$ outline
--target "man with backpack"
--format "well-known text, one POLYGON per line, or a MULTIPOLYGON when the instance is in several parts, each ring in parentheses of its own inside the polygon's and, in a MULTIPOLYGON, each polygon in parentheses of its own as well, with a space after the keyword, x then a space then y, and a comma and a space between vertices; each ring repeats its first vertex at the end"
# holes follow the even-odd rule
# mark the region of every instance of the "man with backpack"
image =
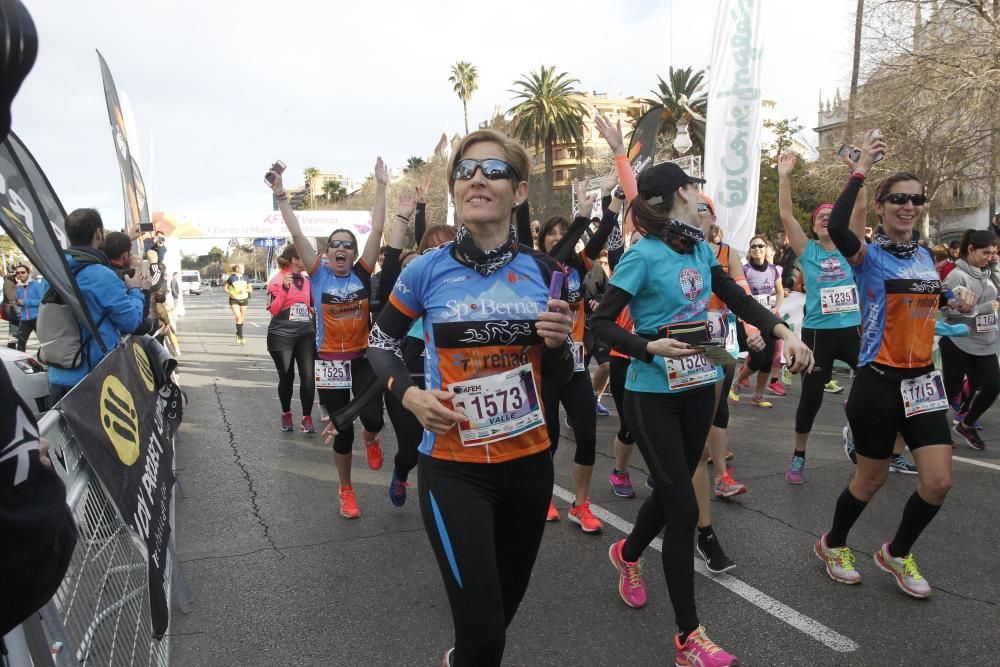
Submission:
MULTIPOLYGON (((99 250, 104 240, 104 225, 99 213, 93 209, 77 209, 66 217, 65 230, 71 246, 65 252, 66 259, 107 352, 118 346, 122 334, 135 331, 143 320, 145 304, 141 289, 150 287, 149 277, 137 273, 120 277, 110 268, 107 256, 99 250)), ((68 310, 51 292, 43 299, 38 330, 41 343, 40 358, 49 365, 50 399, 54 405, 95 367, 106 354, 87 328, 80 321, 67 322, 66 314, 68 310), (74 324, 78 332, 78 338, 63 331, 74 324)))

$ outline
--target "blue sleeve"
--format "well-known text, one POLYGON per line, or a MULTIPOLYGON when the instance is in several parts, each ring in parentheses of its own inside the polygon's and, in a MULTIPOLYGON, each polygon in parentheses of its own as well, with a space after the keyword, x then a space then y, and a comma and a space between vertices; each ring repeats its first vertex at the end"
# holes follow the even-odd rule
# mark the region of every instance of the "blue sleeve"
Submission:
POLYGON ((610 281, 610 285, 617 287, 635 296, 647 282, 647 262, 637 243, 627 251, 617 265, 610 281))
POLYGON ((102 311, 101 316, 105 316, 121 332, 129 333, 138 329, 143 320, 145 302, 142 292, 137 288, 127 289, 125 285, 114 272, 102 266, 103 271, 94 272, 92 280, 94 293, 99 295, 102 311))
POLYGON ((420 256, 408 264, 400 274, 392 290, 390 301, 402 312, 409 317, 415 319, 424 313, 423 300, 424 285, 426 281, 425 277, 431 266, 429 259, 435 257, 443 250, 439 250, 426 255, 420 256))

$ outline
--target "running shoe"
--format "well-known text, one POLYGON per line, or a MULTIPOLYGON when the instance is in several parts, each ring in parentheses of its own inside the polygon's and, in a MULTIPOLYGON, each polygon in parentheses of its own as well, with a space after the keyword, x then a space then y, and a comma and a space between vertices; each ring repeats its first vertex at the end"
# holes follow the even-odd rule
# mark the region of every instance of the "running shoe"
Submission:
POLYGON ((824 562, 827 574, 835 581, 849 585, 861 583, 861 575, 854 567, 855 559, 853 553, 849 547, 829 548, 826 542, 827 534, 823 534, 814 545, 814 552, 818 558, 824 562))
POLYGON ((885 542, 876 553, 874 557, 875 562, 878 567, 894 576, 899 587, 910 596, 921 599, 930 596, 932 591, 930 586, 920 573, 915 562, 912 553, 902 558, 892 557, 888 550, 889 544, 885 542))
POLYGON ((630 562, 624 560, 622 556, 622 549, 625 543, 624 539, 612 544, 608 551, 609 558, 619 575, 619 592, 622 599, 628 606, 638 609, 643 607, 646 602, 646 595, 644 583, 641 574, 641 560, 630 562))
POLYGON ((728 395, 729 400, 735 402, 739 402, 740 398, 740 387, 737 383, 733 383, 730 388, 728 395))
POLYGON ((311 415, 304 415, 300 427, 300 432, 308 434, 315 434, 316 430, 311 415))
POLYGON ((787 365, 783 365, 781 371, 781 379, 782 383, 789 386, 793 384, 793 374, 790 369, 787 365))
POLYGON ((855 443, 854 444, 850 425, 846 425, 842 430, 842 436, 843 450, 849 461, 856 465, 857 463, 855 443))
POLYGON ((728 498, 746 493, 748 489, 745 485, 734 480, 732 476, 732 468, 728 468, 726 472, 723 476, 714 478, 714 495, 718 498, 728 498))
POLYGON ((558 510, 554 504, 554 500, 550 498, 550 505, 548 509, 546 520, 548 522, 554 522, 560 520, 560 516, 558 510))
POLYGON ((698 553, 704 560, 709 571, 714 574, 720 574, 728 571, 736 567, 736 563, 729 558, 724 552, 718 539, 714 532, 711 532, 706 536, 699 535, 696 542, 696 549, 698 553))
POLYGON ((583 503, 571 507, 568 513, 568 520, 572 523, 578 524, 584 533, 600 533, 603 527, 601 523, 593 514, 590 508, 591 503, 588 497, 583 503))
MULTIPOLYGON (((725 461, 730 462, 734 460, 734 456, 732 452, 726 450, 725 457, 725 461)), ((707 459, 707 464, 713 464, 713 459, 710 455, 707 459)))
POLYGON ((401 507, 405 504, 407 497, 407 493, 408 481, 400 480, 397 476, 395 467, 393 467, 389 489, 389 497, 392 504, 396 507, 401 507))
POLYGON ((781 397, 786 395, 786 391, 782 386, 777 380, 774 380, 767 385, 767 391, 772 394, 781 397))
POLYGON ((281 413, 281 431, 286 432, 290 432, 294 430, 293 418, 291 412, 281 413))
POLYGON ((918 473, 916 466, 901 454, 891 456, 889 471, 897 473, 914 475, 918 473))
POLYGON ((785 474, 786 481, 791 484, 799 485, 804 482, 804 476, 805 458, 793 454, 785 474))
POLYGON ((632 485, 628 471, 618 471, 614 468, 609 477, 609 482, 612 486, 614 495, 626 498, 635 498, 635 491, 632 485))
POLYGON ((964 423, 960 422, 954 426, 955 431, 964 438, 969 447, 978 451, 982 451, 986 448, 986 444, 979 435, 978 431, 973 427, 967 427, 964 423))
POLYGON ((772 407, 772 403, 764 399, 764 397, 760 395, 754 395, 751 399, 751 404, 756 407, 768 409, 772 407))
POLYGON ((446 651, 443 660, 442 667, 452 667, 453 663, 452 661, 455 648, 451 648, 446 651))
POLYGON ((242 344, 241 342, 242 340, 240 336, 236 334, 235 339, 235 344, 238 345, 242 344))
POLYGON ((594 401, 595 403, 595 411, 598 416, 609 416, 611 411, 607 408, 601 403, 599 398, 595 395, 594 401))
POLYGON ((372 433, 368 431, 364 431, 363 440, 366 447, 367 462, 371 470, 379 470, 382 466, 384 458, 382 450, 380 446, 380 438, 376 433, 372 433))
POLYGON ((240 337, 239 340, 239 344, 243 346, 247 345, 246 340, 244 337, 240 337))
MULTIPOLYGON (((954 410, 954 416, 952 420, 954 424, 964 423, 967 412, 961 410, 957 408, 953 408, 954 410)), ((983 426, 980 420, 976 420, 973 427, 977 430, 983 430, 983 426)))
POLYGON ((352 487, 341 487, 339 492, 340 508, 340 516, 351 519, 360 517, 360 511, 357 503, 355 494, 352 487))
POLYGON ((837 394, 843 392, 844 388, 839 385, 836 380, 831 379, 829 382, 824 385, 824 390, 826 393, 837 394))
POLYGON ((680 644, 680 635, 675 635, 675 664, 679 667, 737 667, 741 664, 739 658, 728 653, 709 639, 706 634, 703 626, 699 626, 696 630, 689 635, 684 644, 680 644))

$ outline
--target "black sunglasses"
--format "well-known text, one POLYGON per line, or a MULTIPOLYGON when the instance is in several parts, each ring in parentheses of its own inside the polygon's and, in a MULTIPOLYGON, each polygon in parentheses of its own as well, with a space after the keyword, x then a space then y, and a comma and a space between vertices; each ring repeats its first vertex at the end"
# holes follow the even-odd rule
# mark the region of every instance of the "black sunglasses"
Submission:
POLYGON ((503 160, 492 158, 480 160, 466 158, 458 161, 455 165, 453 176, 454 180, 470 180, 474 177, 476 169, 480 168, 485 178, 492 180, 512 180, 519 181, 520 177, 517 170, 503 160))
POLYGON ((14 273, 17 275, 27 275, 28 273, 27 271, 19 270, 14 273))
POLYGON ((766 245, 762 244, 752 244, 748 247, 751 249, 762 249, 766 248, 766 245))
POLYGON ((349 240, 334 239, 330 239, 328 242, 328 248, 343 248, 347 250, 351 250, 355 248, 353 241, 349 240))
POLYGON ((907 201, 911 202, 914 206, 922 206, 926 203, 927 199, 926 195, 922 194, 893 193, 885 196, 882 200, 900 206, 905 205, 907 201))

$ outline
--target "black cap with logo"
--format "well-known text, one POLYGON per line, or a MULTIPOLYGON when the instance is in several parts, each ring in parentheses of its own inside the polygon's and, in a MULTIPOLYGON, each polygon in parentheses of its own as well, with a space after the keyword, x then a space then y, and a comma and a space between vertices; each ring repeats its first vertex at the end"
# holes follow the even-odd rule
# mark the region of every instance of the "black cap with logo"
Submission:
POLYGON ((664 162, 648 168, 641 173, 637 182, 638 192, 649 204, 654 205, 660 204, 665 198, 674 193, 678 189, 688 184, 704 184, 706 180, 689 176, 679 165, 669 162, 664 162))

